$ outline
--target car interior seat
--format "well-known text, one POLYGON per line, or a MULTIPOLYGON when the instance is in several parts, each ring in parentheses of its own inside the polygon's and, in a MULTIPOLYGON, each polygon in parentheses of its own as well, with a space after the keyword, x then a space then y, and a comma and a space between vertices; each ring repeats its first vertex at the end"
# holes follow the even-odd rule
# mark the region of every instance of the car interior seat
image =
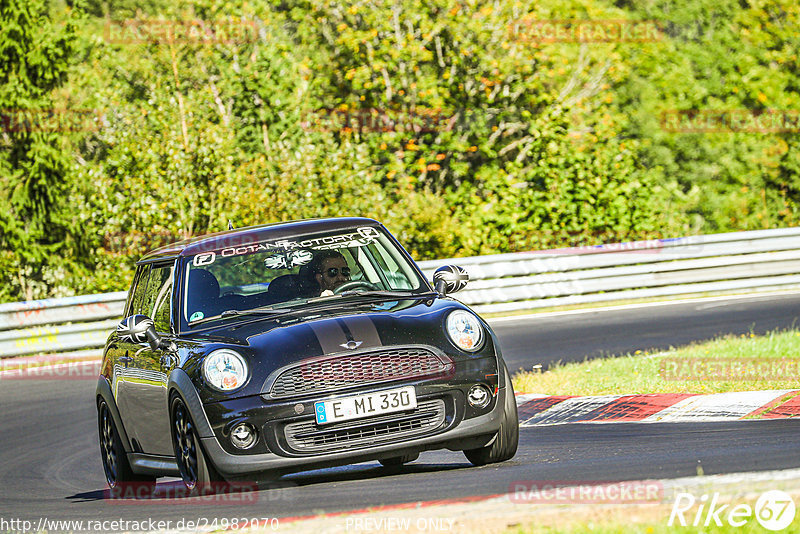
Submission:
POLYGON ((209 271, 202 269, 192 269, 189 276, 187 302, 187 309, 190 321, 206 317, 214 316, 221 313, 219 297, 220 293, 220 286, 216 277, 209 271))
POLYGON ((287 301, 296 298, 307 298, 319 295, 320 291, 318 283, 306 271, 305 273, 302 268, 298 274, 288 274, 280 276, 271 281, 268 288, 268 292, 270 299, 273 303, 287 301))

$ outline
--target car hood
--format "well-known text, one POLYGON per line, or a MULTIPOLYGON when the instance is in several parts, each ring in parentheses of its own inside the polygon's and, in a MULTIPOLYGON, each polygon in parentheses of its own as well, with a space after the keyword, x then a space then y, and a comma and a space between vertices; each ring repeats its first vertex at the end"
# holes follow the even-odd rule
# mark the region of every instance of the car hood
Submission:
POLYGON ((276 319, 248 319, 205 332, 193 338, 211 348, 230 347, 242 353, 248 360, 251 376, 246 385, 234 395, 226 394, 225 398, 260 394, 266 378, 280 368, 325 355, 345 354, 388 346, 409 345, 428 345, 436 347, 455 361, 495 354, 491 334, 487 329, 486 343, 478 353, 469 354, 459 350, 450 341, 444 330, 444 322, 449 312, 456 309, 467 309, 464 305, 450 298, 437 297, 426 301, 421 299, 382 302, 366 304, 344 303, 340 306, 276 319))

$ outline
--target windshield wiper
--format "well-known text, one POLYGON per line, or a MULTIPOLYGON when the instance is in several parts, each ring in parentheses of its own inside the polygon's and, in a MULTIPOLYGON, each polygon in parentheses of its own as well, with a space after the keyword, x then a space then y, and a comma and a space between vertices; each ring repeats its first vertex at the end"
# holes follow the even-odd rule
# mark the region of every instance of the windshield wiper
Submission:
POLYGON ((256 315, 270 317, 277 317, 287 315, 297 310, 293 307, 282 307, 278 309, 273 308, 269 308, 258 308, 246 310, 235 310, 235 309, 223 311, 220 315, 222 318, 243 316, 256 315))
POLYGON ((253 315, 261 315, 267 317, 280 317, 291 313, 296 310, 293 308, 286 307, 281 309, 264 308, 247 310, 234 310, 236 309, 227 310, 218 315, 195 320, 188 322, 189 326, 193 326, 214 320, 225 319, 235 317, 253 315))

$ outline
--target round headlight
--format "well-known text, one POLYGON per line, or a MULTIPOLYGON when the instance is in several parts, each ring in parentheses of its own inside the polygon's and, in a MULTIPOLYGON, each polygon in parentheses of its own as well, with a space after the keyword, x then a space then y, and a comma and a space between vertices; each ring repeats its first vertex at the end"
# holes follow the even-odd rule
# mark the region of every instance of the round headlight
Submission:
POLYGON ((206 380, 212 387, 220 391, 232 391, 242 386, 245 382, 247 378, 247 365, 243 357, 235 351, 228 349, 220 349, 213 352, 206 357, 203 363, 203 373, 206 380))
POLYGON ((454 344, 463 350, 471 352, 479 349, 483 340, 483 329, 477 317, 471 313, 463 310, 458 310, 449 314, 447 318, 446 325, 447 333, 454 344))

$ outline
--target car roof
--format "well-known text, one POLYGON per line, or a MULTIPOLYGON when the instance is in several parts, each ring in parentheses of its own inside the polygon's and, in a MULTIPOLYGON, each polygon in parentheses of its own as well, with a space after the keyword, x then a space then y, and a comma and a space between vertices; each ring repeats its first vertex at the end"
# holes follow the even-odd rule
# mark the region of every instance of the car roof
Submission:
POLYGON ((199 253, 211 251, 229 247, 252 245, 260 242, 284 239, 320 232, 367 226, 374 227, 382 225, 373 219, 357 217, 348 217, 344 218, 335 218, 313 219, 274 223, 218 232, 194 237, 154 249, 143 256, 136 264, 147 263, 184 256, 192 256, 199 253))

